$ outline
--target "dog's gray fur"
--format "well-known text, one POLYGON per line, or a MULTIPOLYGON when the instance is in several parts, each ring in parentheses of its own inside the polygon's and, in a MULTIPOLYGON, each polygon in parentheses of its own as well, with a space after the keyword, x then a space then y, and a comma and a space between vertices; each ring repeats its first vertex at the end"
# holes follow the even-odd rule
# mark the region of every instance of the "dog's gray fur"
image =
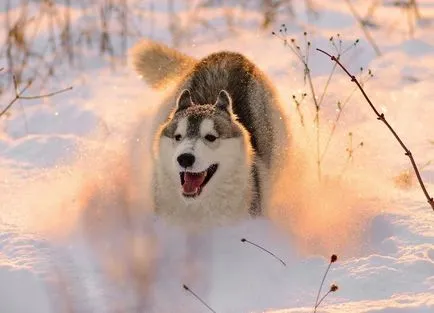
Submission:
MULTIPOLYGON (((180 223, 207 224, 235 219, 248 212, 252 215, 259 215, 267 209, 267 199, 272 188, 273 180, 286 156, 289 141, 287 121, 273 88, 266 77, 254 64, 241 54, 232 52, 221 52, 212 54, 199 61, 195 60, 161 44, 145 40, 133 49, 133 60, 137 71, 152 87, 162 87, 171 80, 177 80, 177 87, 169 95, 159 108, 154 127, 155 139, 153 152, 154 160, 154 198, 157 213, 167 216, 180 223), (185 152, 196 153, 200 150, 204 160, 220 157, 215 161, 222 164, 204 188, 203 193, 193 200, 183 198, 180 191, 179 178, 175 177, 172 164, 178 155, 185 152), (204 139, 205 133, 200 133, 204 128, 218 136, 217 143, 211 143, 204 139), (175 139, 176 133, 181 131, 185 132, 179 142, 175 139)), ((191 171, 204 171, 203 167, 191 171)))

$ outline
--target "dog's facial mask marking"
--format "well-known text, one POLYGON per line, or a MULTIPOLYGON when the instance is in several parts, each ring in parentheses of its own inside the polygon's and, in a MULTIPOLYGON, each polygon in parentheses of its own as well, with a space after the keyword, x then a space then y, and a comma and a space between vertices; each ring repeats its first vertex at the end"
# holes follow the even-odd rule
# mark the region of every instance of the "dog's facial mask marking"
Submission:
POLYGON ((186 137, 187 129, 187 120, 188 119, 184 118, 180 120, 176 123, 176 127, 172 136, 172 137, 175 141, 179 143, 180 142, 186 137))
POLYGON ((176 102, 175 112, 162 131, 162 136, 166 137, 171 148, 169 157, 172 164, 167 168, 173 168, 179 176, 180 191, 185 198, 197 199, 202 193, 205 187, 220 167, 225 170, 223 176, 232 175, 236 168, 227 169, 228 164, 227 156, 233 154, 235 158, 237 153, 233 148, 235 141, 242 137, 242 131, 232 110, 232 100, 228 92, 221 90, 217 96, 214 104, 194 104, 190 93, 187 89, 181 92, 176 102))
POLYGON ((215 130, 214 125, 214 121, 210 119, 206 119, 204 120, 203 120, 200 126, 200 132, 201 138, 206 145, 213 149, 217 148, 220 141, 220 137, 219 133, 215 130))
POLYGON ((213 163, 210 157, 211 152, 209 147, 206 145, 211 143, 211 141, 215 142, 218 135, 214 127, 214 123, 212 119, 201 116, 191 115, 181 120, 184 124, 186 120, 186 142, 180 144, 178 152, 180 154, 177 158, 188 155, 195 159, 195 164, 190 167, 184 167, 180 172, 180 179, 183 197, 194 198, 200 195, 203 189, 216 172, 218 167, 218 163, 213 163), (188 149, 187 153, 184 149, 188 149))

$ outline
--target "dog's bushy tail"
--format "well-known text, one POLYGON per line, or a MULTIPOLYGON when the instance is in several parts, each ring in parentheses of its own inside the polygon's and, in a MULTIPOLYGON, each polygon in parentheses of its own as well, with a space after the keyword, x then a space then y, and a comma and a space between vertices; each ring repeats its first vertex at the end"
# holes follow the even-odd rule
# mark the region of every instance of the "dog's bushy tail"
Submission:
POLYGON ((164 87, 169 82, 183 75, 194 66, 197 62, 195 59, 184 54, 163 44, 148 40, 143 40, 135 45, 131 50, 132 62, 136 70, 151 87, 158 89, 164 87))

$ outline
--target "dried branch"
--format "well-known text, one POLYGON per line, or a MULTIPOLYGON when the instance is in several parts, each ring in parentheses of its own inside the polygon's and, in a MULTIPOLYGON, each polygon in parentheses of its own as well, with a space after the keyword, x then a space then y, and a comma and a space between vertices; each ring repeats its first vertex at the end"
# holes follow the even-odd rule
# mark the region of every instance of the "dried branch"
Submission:
POLYGON ((291 38, 288 42, 287 35, 287 27, 283 23, 277 35, 273 30, 272 34, 284 42, 284 46, 288 47, 302 64, 304 68, 304 78, 305 84, 307 79, 311 93, 312 99, 315 109, 315 115, 314 122, 316 130, 316 135, 317 169, 318 180, 321 181, 321 171, 320 148, 320 107, 321 103, 318 101, 312 79, 311 75, 311 71, 309 65, 309 54, 311 47, 311 42, 307 40, 307 32, 304 32, 305 50, 305 54, 304 54, 294 38, 291 38))
POLYGON ((31 96, 23 96, 23 93, 31 86, 32 82, 33 81, 28 82, 25 87, 20 90, 19 89, 17 81, 15 76, 13 76, 13 82, 15 94, 15 96, 1 112, 0 110, 0 118, 12 107, 14 103, 20 99, 27 100, 44 98, 53 96, 73 89, 73 87, 72 86, 53 92, 46 94, 31 96))
POLYGON ((212 308, 200 297, 194 292, 185 284, 183 284, 183 289, 190 293, 192 295, 198 300, 206 307, 208 308, 208 310, 214 313, 216 313, 216 311, 212 308))
POLYGON ((369 32, 366 28, 366 26, 362 19, 357 12, 354 7, 350 0, 345 0, 351 12, 361 28, 366 38, 373 48, 378 56, 381 56, 381 52, 378 47, 373 38, 369 32))
POLYGON ((316 312, 316 310, 321 304, 330 293, 335 292, 340 288, 337 285, 333 284, 330 286, 330 288, 326 294, 319 300, 314 309, 314 313, 316 312))
POLYGON ((41 95, 31 96, 20 96, 19 99, 23 99, 28 100, 33 99, 37 99, 49 97, 65 92, 73 89, 73 87, 71 86, 57 91, 41 95))
POLYGON ((434 200, 429 194, 424 184, 413 156, 410 150, 406 146, 398 135, 386 119, 384 113, 380 113, 373 104, 369 97, 367 95, 359 81, 356 78, 356 77, 349 72, 336 57, 318 48, 317 50, 330 57, 332 61, 336 62, 344 71, 351 79, 351 81, 355 83, 372 109, 375 113, 378 120, 382 121, 387 127, 401 146, 405 152, 405 155, 409 157, 410 160, 418 180, 422 190, 428 202, 433 210, 434 212, 434 200))
POLYGON ((15 93, 15 96, 8 104, 0 113, 0 118, 5 114, 20 97, 30 86, 31 85, 31 81, 28 82, 24 88, 20 91, 18 90, 17 81, 15 76, 13 76, 13 81, 15 93))
POLYGON ((381 0, 373 0, 373 1, 370 6, 369 6, 366 14, 363 20, 365 25, 367 24, 370 19, 371 19, 374 14, 374 13, 381 3, 381 0))
POLYGON ((273 257, 277 260, 284 266, 286 266, 286 264, 283 260, 267 249, 266 249, 260 245, 257 244, 251 241, 244 238, 243 239, 242 237, 241 242, 246 242, 258 248, 267 253, 273 257))
POLYGON ((347 157, 346 162, 341 172, 340 176, 342 176, 347 169, 353 159, 354 152, 358 149, 363 147, 364 145, 363 141, 362 141, 355 147, 353 147, 353 136, 352 132, 349 132, 348 137, 349 135, 349 144, 347 148, 346 147, 347 157))
MULTIPOLYGON (((327 151, 331 142, 333 136, 336 130, 339 121, 342 115, 344 109, 357 89, 356 85, 354 88, 343 102, 339 101, 337 103, 338 112, 333 123, 330 133, 325 145, 324 150, 321 156, 321 160, 324 158, 327 151)), ((373 77, 371 70, 368 70, 368 76, 365 80, 361 82, 362 87, 364 85, 363 84, 371 78, 373 77)), ((363 70, 363 68, 361 68, 361 73, 363 70)), ((337 63, 334 64, 337 65, 337 63)))
POLYGON ((305 126, 304 121, 304 117, 300 108, 301 105, 303 101, 307 95, 308 94, 304 93, 301 95, 301 99, 299 101, 295 95, 292 96, 292 98, 296 106, 296 109, 300 119, 300 123, 303 128, 305 126))
POLYGON ((319 298, 320 296, 323 285, 333 263, 335 263, 337 260, 337 255, 333 254, 330 259, 328 266, 323 276, 317 295, 314 307, 314 313, 316 313, 316 311, 319 306, 322 302, 328 295, 330 292, 334 292, 338 289, 337 285, 333 284, 330 289, 321 299, 319 298))
POLYGON ((416 0, 410 0, 409 2, 409 6, 413 8, 414 13, 417 19, 420 20, 421 18, 421 16, 419 8, 417 3, 416 0))

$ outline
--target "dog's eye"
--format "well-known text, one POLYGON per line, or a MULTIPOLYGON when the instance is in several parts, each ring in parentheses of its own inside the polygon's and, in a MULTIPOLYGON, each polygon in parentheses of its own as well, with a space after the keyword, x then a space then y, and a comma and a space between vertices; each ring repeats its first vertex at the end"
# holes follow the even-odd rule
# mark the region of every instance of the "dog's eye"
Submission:
POLYGON ((217 138, 216 136, 209 134, 205 136, 205 139, 210 142, 214 142, 217 138))
POLYGON ((176 136, 174 137, 176 141, 180 141, 182 138, 183 137, 179 134, 176 134, 178 135, 174 135, 176 136))

